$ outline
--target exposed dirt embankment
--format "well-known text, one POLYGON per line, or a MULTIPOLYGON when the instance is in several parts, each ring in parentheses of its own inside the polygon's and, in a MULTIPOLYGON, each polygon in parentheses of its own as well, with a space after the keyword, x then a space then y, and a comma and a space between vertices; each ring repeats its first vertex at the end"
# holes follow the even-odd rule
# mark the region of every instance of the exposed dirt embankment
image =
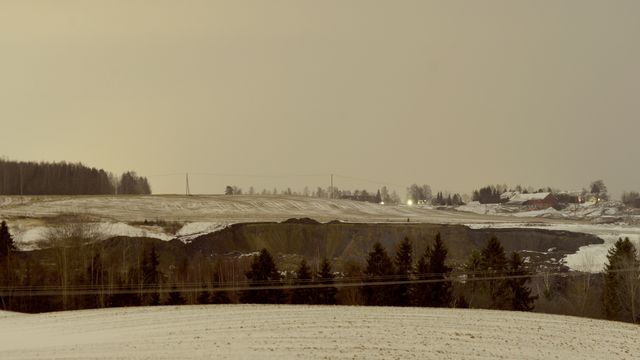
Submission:
POLYGON ((191 255, 198 253, 209 255, 236 252, 252 252, 265 248, 275 254, 297 254, 308 258, 323 257, 345 261, 363 262, 375 241, 380 241, 393 255, 397 243, 406 236, 413 242, 415 254, 422 254, 427 246, 432 243, 435 235, 439 232, 449 249, 450 260, 454 262, 464 261, 475 250, 479 250, 491 236, 497 236, 507 252, 527 250, 538 252, 546 252, 553 247, 553 252, 560 256, 577 251, 580 246, 604 242, 596 236, 571 232, 534 229, 473 229, 460 225, 412 224, 314 223, 288 223, 253 223, 237 224, 218 232, 202 236, 187 245, 187 252, 191 255))

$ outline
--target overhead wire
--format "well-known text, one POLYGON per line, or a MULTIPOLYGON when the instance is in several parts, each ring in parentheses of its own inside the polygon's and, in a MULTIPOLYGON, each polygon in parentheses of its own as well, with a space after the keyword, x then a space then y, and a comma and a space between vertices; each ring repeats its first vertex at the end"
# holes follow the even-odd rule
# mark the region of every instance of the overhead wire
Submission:
MULTIPOLYGON (((567 277, 574 277, 594 275, 589 273, 560 271, 550 272, 539 272, 528 274, 517 274, 505 275, 508 271, 494 273, 489 276, 473 276, 477 274, 487 274, 487 271, 478 271, 460 273, 453 276, 441 273, 418 274, 416 279, 401 280, 405 275, 371 276, 362 276, 333 279, 307 280, 307 284, 298 280, 292 280, 298 283, 285 283, 281 280, 249 281, 251 280, 216 282, 206 284, 200 283, 182 283, 166 285, 133 284, 125 285, 79 285, 64 287, 60 285, 26 286, 11 287, 7 286, 0 287, 0 296, 37 296, 123 294, 167 293, 176 291, 180 292, 225 291, 286 290, 324 288, 330 287, 341 288, 349 287, 382 286, 455 282, 460 283, 484 281, 554 277, 558 276, 567 277)), ((640 272, 639 268, 610 269, 612 273, 640 272)))

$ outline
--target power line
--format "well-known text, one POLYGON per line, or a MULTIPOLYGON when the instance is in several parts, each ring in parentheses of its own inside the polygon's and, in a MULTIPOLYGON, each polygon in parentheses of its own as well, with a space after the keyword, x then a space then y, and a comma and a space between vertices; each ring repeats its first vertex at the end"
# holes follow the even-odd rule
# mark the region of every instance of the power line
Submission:
MULTIPOLYGON (((0 287, 0 296, 36 296, 122 294, 138 294, 180 292, 196 292, 207 291, 211 292, 224 291, 275 290, 282 289, 286 290, 323 288, 332 287, 339 288, 373 286, 380 286, 450 282, 464 283, 469 282, 532 278, 540 278, 561 276, 566 277, 576 277, 594 275, 576 272, 540 272, 532 274, 484 276, 471 277, 467 275, 481 272, 472 272, 452 276, 442 277, 444 274, 421 274, 420 277, 434 277, 438 276, 443 278, 395 280, 399 275, 368 277, 361 277, 343 278, 333 282, 327 279, 315 280, 308 284, 284 284, 278 280, 253 282, 247 281, 218 283, 218 286, 207 285, 203 287, 200 283, 182 283, 168 286, 138 284, 110 286, 85 285, 68 287, 57 286, 0 287)), ((614 273, 635 272, 640 272, 637 268, 609 270, 614 273)))

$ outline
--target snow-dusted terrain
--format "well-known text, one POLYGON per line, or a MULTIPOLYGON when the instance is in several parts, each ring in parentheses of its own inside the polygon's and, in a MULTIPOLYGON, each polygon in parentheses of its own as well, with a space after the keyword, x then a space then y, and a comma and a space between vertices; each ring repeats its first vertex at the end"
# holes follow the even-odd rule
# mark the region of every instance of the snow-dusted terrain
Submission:
MULTIPOLYGON (((10 220, 11 229, 19 246, 23 249, 35 248, 38 242, 46 238, 48 229, 74 222, 92 224, 92 231, 100 236, 144 236, 167 240, 177 238, 188 241, 199 235, 219 230, 232 223, 266 221, 281 221, 291 218, 308 217, 321 221, 339 220, 357 222, 404 222, 408 221, 449 224, 499 222, 526 222, 528 219, 513 219, 453 211, 446 211, 404 206, 389 206, 355 201, 286 196, 226 196, 222 195, 198 196, 159 195, 155 196, 26 196, 0 197, 0 218, 10 220), (145 220, 154 221, 177 222, 183 225, 176 233, 170 233, 158 226, 139 224, 145 220)), ((537 222, 547 220, 534 219, 537 222)))
POLYGON ((0 359, 43 359, 58 358, 91 359, 123 358, 132 359, 452 359, 635 359, 640 352, 640 327, 630 324, 573 317, 528 313, 480 310, 417 308, 269 305, 201 305, 203 306, 117 308, 37 314, 32 315, 0 313, 0 359))
POLYGON ((599 272, 603 271, 606 260, 606 256, 608 251, 619 238, 629 238, 640 250, 640 227, 621 224, 599 224, 577 223, 544 224, 528 223, 477 223, 475 224, 464 224, 472 228, 530 228, 565 231, 590 234, 594 235, 604 240, 604 244, 598 244, 583 246, 574 254, 570 254, 563 259, 565 264, 572 270, 591 272, 599 272))
POLYGON ((574 270, 601 271, 604 265, 607 251, 618 237, 628 237, 640 245, 640 227, 635 215, 631 214, 618 203, 609 202, 578 204, 561 211, 550 209, 520 211, 516 208, 497 204, 484 205, 474 202, 456 208, 442 209, 431 206, 392 206, 352 201, 289 196, 235 196, 215 195, 201 196, 156 195, 152 196, 0 196, 0 219, 8 219, 12 232, 20 249, 38 248, 38 242, 46 239, 50 229, 76 222, 92 225, 92 232, 98 237, 121 236, 141 236, 169 240, 177 238, 187 243, 197 236, 222 229, 230 224, 243 222, 282 221, 291 218, 309 217, 322 222, 337 220, 356 222, 417 222, 447 224, 461 224, 473 227, 518 228, 527 227, 588 233, 601 237, 606 244, 585 246, 565 259, 568 266, 574 270), (177 230, 171 231, 155 224, 155 222, 174 222, 178 224, 177 230), (622 219, 615 224, 603 224, 613 218, 622 219))
POLYGON ((572 204, 561 210, 557 210, 553 208, 531 210, 524 207, 511 206, 503 204, 482 204, 476 201, 454 208, 458 211, 473 213, 478 214, 512 216, 521 217, 531 217, 561 219, 588 220, 592 222, 599 222, 624 221, 628 223, 640 223, 640 210, 635 210, 625 207, 622 203, 614 201, 602 202, 598 203, 594 202, 588 202, 580 204, 572 204))
POLYGON ((381 205, 372 203, 344 200, 289 196, 273 196, 247 195, 233 196, 217 195, 195 196, 165 195, 154 195, 150 196, 62 196, 0 197, 0 216, 43 218, 69 214, 96 218, 114 222, 127 222, 149 220, 156 220, 194 222, 204 221, 233 222, 279 221, 294 217, 310 217, 320 221, 340 220, 373 222, 378 221, 404 221, 408 218, 422 222, 459 223, 465 221, 485 221, 500 220, 501 218, 457 211, 444 211, 418 207, 381 205))

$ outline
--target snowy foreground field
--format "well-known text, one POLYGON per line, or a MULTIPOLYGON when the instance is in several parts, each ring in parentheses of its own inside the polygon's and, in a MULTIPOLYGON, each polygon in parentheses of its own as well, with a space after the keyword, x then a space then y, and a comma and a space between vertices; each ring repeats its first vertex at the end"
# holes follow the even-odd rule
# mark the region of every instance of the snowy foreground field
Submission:
POLYGON ((198 359, 213 358, 248 359, 500 359, 633 359, 640 353, 640 327, 629 324, 572 317, 527 313, 479 310, 326 306, 259 305, 203 305, 175 307, 118 308, 27 315, 0 312, 0 359, 70 358, 79 359, 122 358, 131 359, 198 359))

